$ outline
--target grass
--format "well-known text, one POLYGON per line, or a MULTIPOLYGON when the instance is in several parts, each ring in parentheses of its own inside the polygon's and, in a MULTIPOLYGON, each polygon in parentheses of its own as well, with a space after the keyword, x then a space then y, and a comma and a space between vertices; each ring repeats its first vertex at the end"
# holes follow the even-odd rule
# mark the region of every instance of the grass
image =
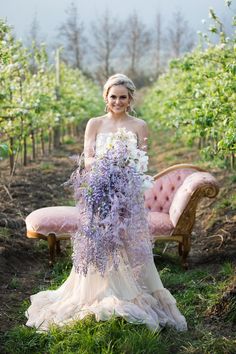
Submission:
POLYGON ((234 195, 232 195, 227 198, 223 198, 218 202, 217 207, 220 209, 224 209, 228 207, 229 207, 233 210, 236 210, 236 194, 234 195))
POLYGON ((72 137, 68 135, 64 137, 63 138, 63 144, 69 144, 67 145, 74 144, 77 142, 76 138, 72 137))
POLYGON ((144 326, 139 326, 128 324, 123 320, 113 318, 107 322, 96 322, 92 316, 82 321, 76 323, 70 326, 65 326, 60 329, 52 327, 48 333, 38 333, 33 329, 28 329, 22 326, 12 331, 11 335, 8 339, 6 347, 7 352, 12 353, 84 353, 133 353, 134 351, 140 353, 154 353, 159 349, 159 353, 167 353, 164 342, 160 340, 160 334, 148 331, 144 326))
POLYGON ((76 206, 74 205, 76 204, 74 199, 71 198, 71 199, 64 197, 66 198, 62 198, 58 199, 58 205, 72 206, 76 206))
POLYGON ((226 277, 230 277, 234 275, 235 273, 235 268, 232 262, 227 262, 223 263, 223 264, 221 268, 220 273, 221 274, 226 277))
POLYGON ((21 284, 19 280, 15 275, 14 278, 13 276, 9 284, 8 283, 8 287, 12 289, 16 289, 21 287, 21 284))
POLYGON ((6 242, 9 238, 11 234, 11 231, 8 229, 4 227, 0 227, 0 236, 1 240, 6 240, 6 242))
MULTIPOLYGON (((176 298, 180 309, 186 317, 190 329, 186 332, 178 332, 171 328, 167 328, 155 333, 149 330, 143 325, 136 325, 128 323, 122 318, 114 318, 105 322, 96 322, 93 316, 88 317, 84 320, 62 328, 52 327, 48 333, 37 333, 35 329, 20 325, 11 330, 4 335, 4 349, 6 353, 52 353, 111 354, 142 354, 188 353, 225 354, 235 353, 236 337, 230 329, 232 325, 230 318, 225 323, 209 322, 207 315, 208 310, 215 304, 222 294, 222 290, 233 273, 234 265, 228 261, 218 268, 201 266, 184 272, 175 258, 168 266, 161 260, 158 268, 163 282, 176 298), (222 329, 227 333, 223 337, 221 334, 222 329)), ((52 272, 51 289, 56 288, 64 282, 72 268, 69 255, 56 264, 52 272)), ((19 317, 24 322, 23 315, 29 304, 25 300, 19 311, 19 317)))
POLYGON ((40 169, 45 172, 47 171, 51 171, 55 170, 55 165, 53 163, 49 162, 41 162, 40 165, 40 169))

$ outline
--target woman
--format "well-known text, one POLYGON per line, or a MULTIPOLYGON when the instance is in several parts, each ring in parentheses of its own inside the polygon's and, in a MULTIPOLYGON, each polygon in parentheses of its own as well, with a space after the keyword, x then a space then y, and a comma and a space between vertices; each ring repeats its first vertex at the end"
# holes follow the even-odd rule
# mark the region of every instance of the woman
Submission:
POLYGON ((144 175, 146 168, 146 145, 148 133, 146 123, 142 120, 130 115, 134 98, 135 86, 129 78, 121 74, 116 74, 108 79, 105 85, 103 94, 106 105, 107 115, 90 119, 87 125, 85 133, 84 154, 85 169, 76 171, 72 178, 74 185, 81 217, 78 226, 78 231, 73 237, 73 268, 67 280, 59 289, 52 291, 43 291, 31 297, 32 304, 26 313, 28 326, 33 326, 40 330, 48 330, 50 324, 62 325, 83 318, 89 314, 94 314, 97 320, 107 320, 113 316, 120 316, 132 323, 143 323, 153 330, 157 330, 161 327, 167 325, 173 326, 178 330, 187 330, 186 321, 177 308, 175 299, 163 286, 153 261, 151 244, 143 200, 144 183, 149 182, 149 178, 144 175))

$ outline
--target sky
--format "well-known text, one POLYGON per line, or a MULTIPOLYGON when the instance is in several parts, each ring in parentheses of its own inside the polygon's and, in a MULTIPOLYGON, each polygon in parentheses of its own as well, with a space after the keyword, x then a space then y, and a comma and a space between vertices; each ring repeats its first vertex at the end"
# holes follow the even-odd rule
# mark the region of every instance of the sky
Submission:
MULTIPOLYGON (((171 21, 173 13, 180 10, 190 27, 196 32, 199 30, 204 31, 204 24, 202 24, 202 19, 208 20, 208 12, 210 7, 214 8, 217 14, 222 18, 230 18, 224 0, 108 0, 73 0, 77 6, 80 17, 88 31, 91 23, 108 10, 113 18, 125 19, 135 10, 143 21, 150 26, 154 24, 156 13, 160 11, 162 18, 163 26, 167 26, 171 21)), ((40 31, 44 39, 51 42, 56 35, 58 27, 65 21, 66 15, 65 11, 72 1, 70 0, 0 0, 0 18, 7 19, 8 24, 14 27, 14 31, 17 37, 25 40, 35 14, 37 14, 37 19, 40 25, 40 31)), ((235 9, 236 0, 232 1, 235 9)))

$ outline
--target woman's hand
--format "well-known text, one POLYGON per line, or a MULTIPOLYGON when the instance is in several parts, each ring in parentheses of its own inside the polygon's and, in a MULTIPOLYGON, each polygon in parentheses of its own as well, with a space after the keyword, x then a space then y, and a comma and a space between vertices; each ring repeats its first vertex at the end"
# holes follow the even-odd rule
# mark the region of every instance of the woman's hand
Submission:
POLYGON ((90 170, 92 165, 95 161, 95 157, 87 157, 87 159, 86 157, 84 161, 85 165, 85 169, 88 171, 90 170))

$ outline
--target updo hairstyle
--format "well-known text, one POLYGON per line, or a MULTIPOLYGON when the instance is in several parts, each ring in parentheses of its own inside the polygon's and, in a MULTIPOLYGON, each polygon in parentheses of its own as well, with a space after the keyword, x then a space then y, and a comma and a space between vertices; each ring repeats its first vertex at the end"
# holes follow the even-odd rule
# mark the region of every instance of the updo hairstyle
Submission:
MULTIPOLYGON (((103 93, 103 97, 105 101, 106 101, 109 91, 112 86, 115 86, 122 85, 127 88, 129 96, 131 103, 133 103, 135 98, 135 92, 136 88, 132 80, 127 77, 126 75, 118 73, 109 77, 104 86, 103 93)), ((133 107, 131 106, 129 110, 132 111, 133 111, 133 107)))

